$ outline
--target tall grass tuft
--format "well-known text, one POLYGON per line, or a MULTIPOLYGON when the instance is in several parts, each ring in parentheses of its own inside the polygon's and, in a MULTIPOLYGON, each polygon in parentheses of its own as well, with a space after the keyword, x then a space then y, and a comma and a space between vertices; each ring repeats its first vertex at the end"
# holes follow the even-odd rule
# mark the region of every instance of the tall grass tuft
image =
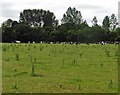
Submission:
POLYGON ((78 86, 79 91, 80 90, 82 89, 82 88, 80 84, 78 86))
POLYGON ((7 48, 5 47, 4 46, 3 51, 7 51, 7 48))
POLYGON ((42 49, 44 48, 40 47, 40 51, 42 51, 42 49))
POLYGON ((35 76, 35 71, 34 62, 32 62, 32 76, 35 76))
POLYGON ((110 90, 113 86, 113 82, 112 79, 111 80, 110 79, 108 83, 108 87, 110 90))
POLYGON ((74 59, 73 58, 72 63, 73 65, 77 64, 76 60, 74 59))
POLYGON ((80 57, 82 57, 83 53, 80 53, 80 57))
POLYGON ((18 87, 16 82, 15 81, 12 87, 13 89, 17 89, 18 87))
POLYGON ((60 85, 60 88, 62 88, 62 84, 60 83, 59 87, 60 85))
POLYGON ((31 64, 32 62, 31 71, 32 69, 31 75, 34 76, 35 76, 35 70, 34 61, 35 63, 36 59, 33 60, 31 56, 31 64))
POLYGON ((106 52, 107 57, 110 57, 110 51, 109 51, 105 49, 105 54, 106 52))
POLYGON ((101 61, 101 65, 100 63, 101 66, 101 70, 103 67, 103 63, 101 61))
POLYGON ((16 57, 16 61, 19 61, 19 54, 17 52, 16 57))

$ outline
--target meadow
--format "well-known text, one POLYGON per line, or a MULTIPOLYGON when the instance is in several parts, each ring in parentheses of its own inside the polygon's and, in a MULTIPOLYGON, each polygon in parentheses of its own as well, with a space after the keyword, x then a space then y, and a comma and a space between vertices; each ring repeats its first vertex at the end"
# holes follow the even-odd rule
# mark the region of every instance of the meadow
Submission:
POLYGON ((118 64, 117 60, 118 50, 118 46, 114 44, 105 44, 107 45, 93 44, 88 45, 86 44, 77 44, 79 45, 73 44, 40 44, 34 43, 36 44, 14 43, 3 43, 2 46, 2 92, 5 93, 117 93, 118 91, 118 64))

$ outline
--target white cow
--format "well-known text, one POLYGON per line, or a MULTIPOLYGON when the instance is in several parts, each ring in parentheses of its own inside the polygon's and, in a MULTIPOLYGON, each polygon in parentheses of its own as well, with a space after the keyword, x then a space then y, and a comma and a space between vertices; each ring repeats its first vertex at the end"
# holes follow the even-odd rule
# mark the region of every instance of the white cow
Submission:
POLYGON ((35 43, 35 41, 32 42, 35 43))
POLYGON ((106 43, 102 41, 101 44, 101 45, 105 45, 106 43))
POLYGON ((30 43, 30 41, 27 42, 30 43))
POLYGON ((53 44, 53 42, 50 42, 50 44, 53 44))
POLYGON ((16 40, 15 43, 21 43, 21 42, 16 40))
POLYGON ((41 41, 40 43, 42 44, 44 42, 41 41))

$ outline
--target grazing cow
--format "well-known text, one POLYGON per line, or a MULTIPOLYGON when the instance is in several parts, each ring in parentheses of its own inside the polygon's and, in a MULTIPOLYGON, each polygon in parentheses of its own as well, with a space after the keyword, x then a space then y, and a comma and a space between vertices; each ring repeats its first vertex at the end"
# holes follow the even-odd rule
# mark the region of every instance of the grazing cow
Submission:
POLYGON ((16 40, 15 43, 21 43, 21 42, 16 40))
POLYGON ((32 42, 35 43, 35 41, 32 42))
POLYGON ((120 43, 118 42, 117 40, 115 43, 116 45, 120 43))
POLYGON ((70 44, 73 44, 73 42, 70 42, 70 44))
POLYGON ((27 42, 30 43, 30 41, 27 42))
POLYGON ((50 42, 50 44, 53 44, 53 42, 50 42))
POLYGON ((105 45, 106 43, 105 44, 102 40, 101 45, 105 45))
POLYGON ((61 44, 67 44, 65 42, 61 42, 61 44))
POLYGON ((41 41, 40 43, 42 44, 44 42, 41 41))
POLYGON ((80 42, 76 42, 76 45, 80 44, 80 42))

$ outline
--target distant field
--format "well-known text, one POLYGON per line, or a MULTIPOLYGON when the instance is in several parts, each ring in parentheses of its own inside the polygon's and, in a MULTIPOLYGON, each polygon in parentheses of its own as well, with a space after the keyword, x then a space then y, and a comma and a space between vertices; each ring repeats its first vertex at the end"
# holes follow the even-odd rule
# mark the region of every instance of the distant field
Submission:
POLYGON ((117 55, 118 55, 117 50, 118 49, 117 45, 105 44, 107 45, 91 44, 90 45, 82 44, 77 45, 71 44, 73 45, 67 44, 16 44, 12 44, 4 43, 2 46, 2 78, 3 88, 2 86, 3 93, 15 93, 13 92, 20 93, 69 93, 113 93, 118 92, 118 76, 117 55), (34 75, 33 77, 33 72, 32 67, 34 70, 34 75))

